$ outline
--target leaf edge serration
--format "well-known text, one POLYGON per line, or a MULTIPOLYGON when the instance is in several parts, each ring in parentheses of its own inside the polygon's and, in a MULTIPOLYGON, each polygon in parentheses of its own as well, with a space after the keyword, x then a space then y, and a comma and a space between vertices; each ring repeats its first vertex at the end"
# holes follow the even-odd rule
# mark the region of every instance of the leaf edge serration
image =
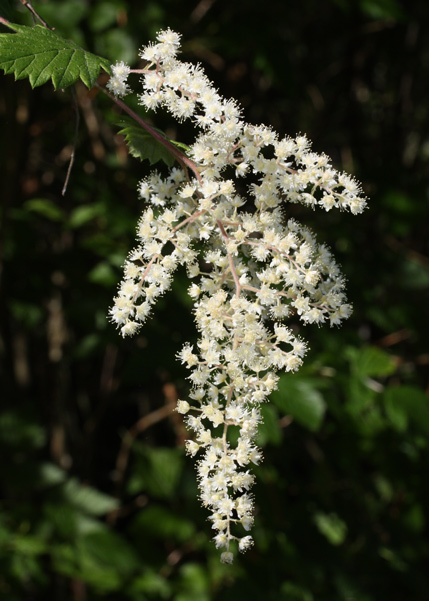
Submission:
POLYGON ((16 80, 28 78, 33 89, 51 80, 55 90, 64 89, 75 83, 79 78, 90 90, 94 85, 102 69, 111 75, 111 70, 109 60, 85 50, 72 41, 61 37, 53 31, 38 25, 31 27, 8 22, 8 27, 17 33, 0 33, 0 68, 7 74, 13 74, 16 80), (66 65, 58 65, 58 58, 62 52, 67 52, 69 56, 66 65), (56 53, 47 62, 43 60, 44 53, 46 58, 46 53, 56 53), (30 61, 22 67, 22 61, 26 59, 30 61), (48 69, 54 63, 56 67, 48 69), (38 66, 33 64, 39 60, 38 66), (15 49, 15 57, 12 50, 15 49))

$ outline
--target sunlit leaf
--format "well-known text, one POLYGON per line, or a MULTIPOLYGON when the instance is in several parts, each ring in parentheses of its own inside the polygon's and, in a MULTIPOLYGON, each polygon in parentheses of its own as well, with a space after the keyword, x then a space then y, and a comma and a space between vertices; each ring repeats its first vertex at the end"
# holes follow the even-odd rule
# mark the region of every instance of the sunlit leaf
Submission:
POLYGON ((4 70, 6 74, 14 74, 16 79, 23 79, 28 77, 33 88, 52 80, 55 89, 63 89, 73 84, 80 78, 89 89, 95 84, 101 68, 110 74, 110 66, 109 61, 84 50, 72 41, 63 38, 55 32, 38 25, 31 27, 15 24, 7 25, 17 33, 13 34, 0 34, 0 68, 4 70))

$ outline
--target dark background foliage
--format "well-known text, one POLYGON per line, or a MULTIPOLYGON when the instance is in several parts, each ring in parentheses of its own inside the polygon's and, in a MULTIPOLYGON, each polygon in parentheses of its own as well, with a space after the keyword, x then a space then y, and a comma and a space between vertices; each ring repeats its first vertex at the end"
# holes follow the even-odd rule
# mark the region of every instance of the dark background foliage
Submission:
MULTIPOLYGON (((429 37, 423 32, 429 17, 428 0, 389 0, 215 1, 39 0, 34 7, 58 31, 99 55, 137 65, 137 51, 163 26, 182 32, 184 59, 201 62, 224 96, 239 99, 249 122, 271 124, 283 135, 306 131, 317 152, 327 152, 337 167, 356 174, 370 198, 370 208, 362 216, 289 208, 287 213, 308 224, 331 246, 346 275, 355 314, 340 330, 306 326, 301 332, 312 349, 300 374, 283 377, 271 404, 264 406, 265 423, 259 437, 266 460, 257 470, 255 547, 231 566, 220 565, 204 510, 199 506, 192 462, 182 451, 186 434, 179 416, 171 411, 178 396, 186 399, 186 372, 173 358, 185 340, 195 340, 184 274, 180 274, 172 292, 160 301, 154 317, 135 340, 122 340, 106 318, 142 206, 136 194, 136 184, 150 166, 130 157, 117 127, 122 115, 97 91, 75 86, 81 117, 75 163, 66 195, 60 196, 73 144, 74 112, 70 89, 55 94, 50 84, 32 91, 28 82, 0 76, 1 266, 0 323, 1 389, 0 438, 1 499, 0 510, 0 598, 9 601, 173 600, 188 601, 258 599, 294 601, 426 601, 429 586, 428 481, 427 475, 429 420, 425 322, 428 303, 427 231, 429 132, 429 37)), ((148 117, 178 140, 189 141, 193 132, 162 114, 148 117)), ((31 17, 18 2, 0 1, 0 12, 14 21, 31 24, 31 17)))

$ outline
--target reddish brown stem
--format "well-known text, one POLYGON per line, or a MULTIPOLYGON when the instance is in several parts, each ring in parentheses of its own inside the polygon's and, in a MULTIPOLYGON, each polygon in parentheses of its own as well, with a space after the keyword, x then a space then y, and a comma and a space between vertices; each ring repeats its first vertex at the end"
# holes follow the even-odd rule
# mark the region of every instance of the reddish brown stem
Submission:
POLYGON ((39 21, 44 27, 52 31, 55 29, 51 27, 47 24, 47 23, 37 12, 29 1, 25 0, 20 0, 21 4, 22 4, 32 13, 33 17, 39 21))
POLYGON ((118 106, 132 118, 155 139, 165 147, 177 160, 184 168, 189 168, 195 175, 200 184, 202 182, 200 173, 196 164, 192 161, 181 151, 155 129, 146 122, 136 113, 121 100, 117 98, 100 85, 96 84, 97 88, 101 90, 105 94, 118 106))

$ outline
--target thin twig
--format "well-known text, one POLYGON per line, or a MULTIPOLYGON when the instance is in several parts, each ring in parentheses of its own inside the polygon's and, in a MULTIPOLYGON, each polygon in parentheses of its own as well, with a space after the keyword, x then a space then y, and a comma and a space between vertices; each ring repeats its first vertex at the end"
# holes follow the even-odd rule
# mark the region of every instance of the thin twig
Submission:
MULTIPOLYGON (((72 89, 72 94, 73 104, 75 112, 75 130, 73 146, 68 168, 65 180, 62 191, 62 196, 64 196, 66 192, 72 168, 74 163, 75 153, 77 145, 78 132, 79 128, 80 121, 80 117, 76 94, 74 87, 72 89)), ((26 0, 20 0, 21 4, 23 4, 31 13, 33 17, 33 23, 36 18, 45 28, 54 31, 55 28, 49 26, 47 22, 41 17, 33 7, 30 1, 26 0)))
POLYGON ((115 478, 118 487, 121 485, 128 462, 129 454, 133 443, 138 434, 144 431, 151 426, 167 417, 171 416, 172 412, 172 405, 169 403, 143 417, 134 424, 126 433, 122 441, 121 447, 117 457, 115 473, 115 478))
POLYGON ((74 163, 75 153, 77 145, 78 134, 80 121, 80 116, 75 88, 72 86, 71 90, 73 102, 75 113, 75 129, 73 145, 72 151, 66 176, 62 191, 62 196, 64 196, 66 192, 72 168, 74 163))
POLYGON ((45 20, 41 17, 33 7, 31 3, 27 0, 20 0, 21 4, 23 4, 32 14, 34 20, 34 18, 38 20, 44 27, 52 31, 56 28, 54 28, 49 26, 45 20))

